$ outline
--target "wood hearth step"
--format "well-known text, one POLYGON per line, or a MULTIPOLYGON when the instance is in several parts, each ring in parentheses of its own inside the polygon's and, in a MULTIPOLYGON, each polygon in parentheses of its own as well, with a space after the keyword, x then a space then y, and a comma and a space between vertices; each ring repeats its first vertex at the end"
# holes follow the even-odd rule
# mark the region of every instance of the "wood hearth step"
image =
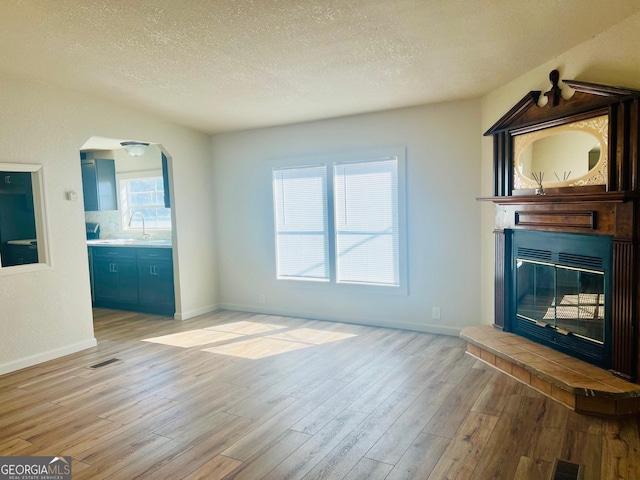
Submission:
POLYGON ((640 385, 625 381, 602 369, 517 335, 500 330, 490 325, 464 328, 461 333, 461 338, 467 342, 467 353, 479 359, 571 409, 583 414, 613 417, 640 416, 640 385))

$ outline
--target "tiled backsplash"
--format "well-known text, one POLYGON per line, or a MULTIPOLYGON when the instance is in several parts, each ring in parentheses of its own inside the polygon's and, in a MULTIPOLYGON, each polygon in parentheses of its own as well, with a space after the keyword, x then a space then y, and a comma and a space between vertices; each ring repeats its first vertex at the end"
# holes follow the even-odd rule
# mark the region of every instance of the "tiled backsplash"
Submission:
MULTIPOLYGON (((105 239, 130 238, 134 238, 141 235, 141 230, 136 230, 132 231, 128 230, 123 230, 122 220, 120 211, 97 211, 93 212, 85 212, 85 222, 100 223, 100 238, 105 239)), ((169 230, 147 230, 151 239, 160 240, 171 240, 173 233, 169 230)))

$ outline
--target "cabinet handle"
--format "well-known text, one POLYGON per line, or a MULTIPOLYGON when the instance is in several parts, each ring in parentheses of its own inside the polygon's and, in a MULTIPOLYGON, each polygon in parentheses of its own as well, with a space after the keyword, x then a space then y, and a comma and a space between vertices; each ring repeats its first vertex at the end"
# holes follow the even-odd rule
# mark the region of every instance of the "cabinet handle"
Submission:
POLYGON ((11 177, 10 175, 6 175, 5 178, 5 182, 6 184, 10 184, 12 183, 11 181, 11 177))

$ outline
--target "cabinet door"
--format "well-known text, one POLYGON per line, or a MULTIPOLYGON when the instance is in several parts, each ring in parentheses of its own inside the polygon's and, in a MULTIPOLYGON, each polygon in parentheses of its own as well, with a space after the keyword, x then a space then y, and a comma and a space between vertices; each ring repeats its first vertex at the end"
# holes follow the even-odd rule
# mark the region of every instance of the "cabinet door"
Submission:
POLYGON ((96 302, 102 301, 126 304, 134 304, 138 303, 138 287, 136 267, 136 263, 131 261, 100 258, 94 256, 93 263, 94 297, 96 302))
POLYGON ((90 287, 91 293, 92 303, 95 302, 95 297, 94 292, 95 290, 94 285, 93 266, 92 249, 88 247, 88 257, 89 269, 90 287))
POLYGON ((165 208, 170 208, 171 204, 170 203, 170 198, 168 168, 168 160, 166 156, 162 153, 161 155, 163 183, 164 197, 164 204, 165 208))
POLYGON ((116 264, 117 265, 119 284, 119 301, 125 303, 138 304, 138 286, 136 266, 136 262, 121 261, 116 264))
POLYGON ((108 159, 97 159, 96 164, 98 206, 100 211, 113 210, 117 210, 117 198, 115 172, 115 164, 114 160, 108 159))
POLYGON ((84 207, 85 211, 98 211, 97 180, 95 162, 91 160, 81 160, 81 168, 83 189, 84 207))
POLYGON ((111 159, 91 159, 87 160, 81 160, 81 167, 83 187, 83 194, 85 211, 94 211, 117 210, 116 184, 115 175, 115 162, 111 159))
POLYGON ((116 263, 110 259, 105 259, 94 257, 93 262, 94 298, 95 302, 104 301, 116 302, 118 300, 119 284, 118 275, 113 266, 116 263))
POLYGON ((163 306, 173 308, 174 302, 173 270, 171 262, 162 261, 152 262, 154 261, 138 260, 138 278, 139 300, 140 305, 145 306, 163 306))

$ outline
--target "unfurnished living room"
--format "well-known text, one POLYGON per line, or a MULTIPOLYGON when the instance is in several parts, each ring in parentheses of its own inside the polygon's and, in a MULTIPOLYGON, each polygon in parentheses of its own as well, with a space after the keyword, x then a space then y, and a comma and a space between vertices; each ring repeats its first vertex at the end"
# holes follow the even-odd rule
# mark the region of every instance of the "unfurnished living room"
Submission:
POLYGON ((2 2, 0 23, 0 478, 115 479, 475 479, 640 479, 640 2, 633 0, 476 0, 234 0, 139 0, 19 0, 2 2))

